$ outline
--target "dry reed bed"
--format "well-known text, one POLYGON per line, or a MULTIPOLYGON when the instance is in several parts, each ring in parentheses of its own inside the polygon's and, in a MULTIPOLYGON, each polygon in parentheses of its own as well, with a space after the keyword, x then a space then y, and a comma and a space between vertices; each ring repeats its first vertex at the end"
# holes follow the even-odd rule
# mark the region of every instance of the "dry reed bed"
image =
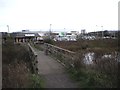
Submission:
POLYGON ((76 52, 77 54, 74 64, 75 64, 75 68, 73 73, 72 71, 72 75, 75 76, 74 78, 78 77, 77 78, 78 81, 81 81, 81 84, 84 83, 83 86, 84 87, 109 87, 107 88, 119 87, 118 82, 118 58, 119 56, 117 51, 118 49, 118 40, 108 39, 104 39, 106 40, 84 40, 75 42, 75 41, 68 42, 64 41, 60 42, 55 42, 54 45, 56 45, 62 48, 63 48, 76 52), (94 63, 86 65, 84 62, 85 54, 87 53, 94 53, 93 62, 94 63), (78 79, 81 78, 83 79, 78 79), (91 84, 92 83, 94 84, 91 84))

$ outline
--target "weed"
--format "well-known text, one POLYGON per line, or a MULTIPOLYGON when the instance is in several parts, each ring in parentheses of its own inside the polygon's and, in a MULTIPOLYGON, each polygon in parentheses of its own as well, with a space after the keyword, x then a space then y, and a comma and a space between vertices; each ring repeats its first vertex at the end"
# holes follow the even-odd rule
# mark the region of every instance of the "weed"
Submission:
POLYGON ((30 77, 32 78, 30 78, 32 82, 30 86, 31 88, 43 88, 44 86, 44 82, 39 75, 31 74, 30 77), (33 87, 31 87, 31 86, 32 86, 33 87))

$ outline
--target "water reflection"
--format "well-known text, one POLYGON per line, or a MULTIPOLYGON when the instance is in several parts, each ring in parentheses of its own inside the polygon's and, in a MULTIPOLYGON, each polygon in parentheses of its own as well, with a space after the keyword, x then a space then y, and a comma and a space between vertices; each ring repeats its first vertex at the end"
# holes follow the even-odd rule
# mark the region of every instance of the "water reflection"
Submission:
POLYGON ((92 53, 90 52, 88 53, 86 53, 84 59, 84 63, 87 64, 93 64, 94 55, 93 51, 92 53))
POLYGON ((103 54, 102 59, 107 58, 112 58, 112 55, 110 54, 108 55, 104 55, 103 54))
MULTIPOLYGON (((85 64, 89 65, 87 64, 93 64, 94 62, 92 61, 97 60, 95 57, 95 53, 93 52, 89 52, 84 54, 84 59, 83 59, 85 64)), ((101 59, 105 59, 105 60, 110 58, 111 60, 111 58, 116 59, 117 58, 115 53, 115 55, 110 54, 106 54, 102 56, 101 55, 101 59)))

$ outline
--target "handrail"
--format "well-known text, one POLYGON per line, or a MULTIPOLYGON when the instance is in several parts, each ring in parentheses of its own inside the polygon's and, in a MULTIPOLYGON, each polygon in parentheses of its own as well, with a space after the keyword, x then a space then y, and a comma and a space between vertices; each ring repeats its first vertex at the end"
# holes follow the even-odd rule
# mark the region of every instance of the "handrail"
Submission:
POLYGON ((65 49, 62 48, 57 46, 51 45, 53 44, 44 43, 44 44, 57 48, 70 53, 75 54, 75 52, 65 49))
POLYGON ((37 57, 37 52, 35 52, 35 51, 29 43, 28 44, 28 45, 30 53, 30 58, 32 61, 32 65, 34 73, 38 74, 38 64, 37 66, 38 62, 37 57))
POLYGON ((33 55, 37 55, 37 54, 30 44, 28 42, 28 45, 33 53, 35 54, 33 55))
POLYGON ((52 45, 47 43, 44 43, 45 47, 45 54, 47 55, 51 55, 61 62, 64 66, 69 67, 71 66, 74 67, 74 62, 76 53, 65 49, 61 48, 57 46, 52 45))

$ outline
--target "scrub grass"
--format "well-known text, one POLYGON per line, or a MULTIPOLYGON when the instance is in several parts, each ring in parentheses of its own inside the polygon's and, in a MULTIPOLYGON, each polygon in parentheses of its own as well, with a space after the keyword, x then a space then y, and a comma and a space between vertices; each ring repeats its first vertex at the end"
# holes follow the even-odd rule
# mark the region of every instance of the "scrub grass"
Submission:
POLYGON ((42 88, 43 82, 41 78, 41 76, 33 74, 32 64, 30 59, 29 52, 29 51, 24 44, 14 44, 13 38, 11 37, 7 37, 7 41, 2 45, 2 87, 5 88, 42 88))
POLYGON ((71 78, 79 82, 79 87, 82 88, 115 88, 119 87, 118 83, 119 81, 118 60, 118 48, 119 48, 118 44, 118 40, 116 39, 103 39, 99 40, 89 40, 71 41, 59 41, 54 43, 56 44, 53 44, 62 48, 70 50, 76 52, 76 58, 74 62, 74 68, 67 69, 67 72, 70 74, 71 78), (84 62, 83 64, 83 60, 85 53, 91 53, 89 52, 94 52, 93 64, 91 65, 86 65, 84 62), (101 58, 105 55, 112 55, 112 57, 110 58, 101 58))

